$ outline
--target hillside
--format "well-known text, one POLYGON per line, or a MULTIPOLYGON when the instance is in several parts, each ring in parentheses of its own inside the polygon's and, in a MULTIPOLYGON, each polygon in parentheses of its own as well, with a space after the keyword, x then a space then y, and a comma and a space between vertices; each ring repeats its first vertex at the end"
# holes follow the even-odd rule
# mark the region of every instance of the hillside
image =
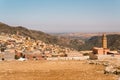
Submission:
MULTIPOLYGON (((92 37, 90 39, 86 40, 84 45, 80 46, 79 45, 79 50, 90 50, 94 47, 101 47, 102 45, 102 37, 100 36, 96 36, 92 37)), ((108 45, 108 49, 109 48, 112 50, 120 50, 120 35, 118 34, 110 34, 112 35, 107 35, 107 38, 108 42, 107 40, 108 45)))
POLYGON ((21 26, 13 27, 3 23, 0 23, 0 33, 4 32, 5 33, 12 34, 16 34, 18 30, 19 34, 19 35, 26 36, 30 37, 30 38, 38 40, 39 39, 47 43, 53 43, 55 39, 58 40, 56 38, 45 33, 40 31, 30 30, 26 28, 21 26))
MULTIPOLYGON (((59 33, 55 34, 57 33, 51 34, 52 35, 59 37, 65 37, 71 39, 72 39, 70 44, 72 47, 73 48, 77 50, 90 50, 94 47, 96 46, 97 47, 101 47, 102 45, 102 40, 101 42, 102 37, 100 36, 102 36, 104 32, 94 33, 83 33, 77 32, 79 33, 59 33), (80 40, 82 41, 81 45, 79 41, 80 40)), ((119 50, 120 48, 120 32, 106 32, 108 40, 108 48, 110 48, 112 50, 119 50)))
POLYGON ((78 45, 82 45, 84 42, 82 40, 76 39, 72 39, 65 37, 61 37, 50 35, 41 31, 31 30, 28 29, 24 27, 20 26, 15 27, 11 26, 8 25, 0 22, 0 33, 5 32, 3 33, 12 34, 17 34, 15 33, 19 32, 19 35, 31 37, 30 38, 37 40, 40 40, 48 44, 55 44, 66 47, 73 48, 75 49, 75 46, 78 45))
MULTIPOLYGON (((31 38, 36 40, 40 40, 48 44, 57 44, 61 46, 66 47, 72 48, 78 50, 91 50, 94 46, 99 47, 103 46, 101 45, 102 41, 101 43, 101 37, 102 33, 81 33, 81 35, 79 34, 78 36, 76 32, 76 36, 71 34, 70 36, 69 36, 65 34, 52 34, 52 35, 42 32, 43 31, 30 30, 24 27, 20 26, 15 27, 11 26, 8 25, 0 22, 0 33, 5 32, 3 33, 13 34, 17 34, 15 33, 19 32, 19 34, 23 36, 27 36, 31 38)), ((118 49, 116 50, 120 49, 120 36, 118 32, 116 33, 106 33, 110 35, 107 35, 108 41, 108 47, 113 50, 118 49)))

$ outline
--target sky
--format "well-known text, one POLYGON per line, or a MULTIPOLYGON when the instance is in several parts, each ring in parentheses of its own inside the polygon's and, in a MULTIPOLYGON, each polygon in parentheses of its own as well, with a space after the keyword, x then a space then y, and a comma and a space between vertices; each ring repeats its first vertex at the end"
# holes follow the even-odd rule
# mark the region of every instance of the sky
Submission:
POLYGON ((23 26, 29 29, 39 30, 44 32, 51 33, 73 32, 119 32, 120 30, 120 0, 0 0, 0 22, 2 22, 12 26, 23 26))

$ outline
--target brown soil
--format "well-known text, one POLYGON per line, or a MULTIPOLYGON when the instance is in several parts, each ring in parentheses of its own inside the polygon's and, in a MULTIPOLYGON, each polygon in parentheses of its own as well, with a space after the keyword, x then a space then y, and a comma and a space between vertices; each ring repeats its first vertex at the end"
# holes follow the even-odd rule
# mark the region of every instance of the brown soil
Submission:
POLYGON ((22 62, 18 61, 1 61, 0 64, 0 80, 115 80, 116 76, 114 75, 108 74, 110 75, 105 75, 103 72, 104 67, 100 65, 93 65, 87 64, 83 61, 26 61, 22 62))

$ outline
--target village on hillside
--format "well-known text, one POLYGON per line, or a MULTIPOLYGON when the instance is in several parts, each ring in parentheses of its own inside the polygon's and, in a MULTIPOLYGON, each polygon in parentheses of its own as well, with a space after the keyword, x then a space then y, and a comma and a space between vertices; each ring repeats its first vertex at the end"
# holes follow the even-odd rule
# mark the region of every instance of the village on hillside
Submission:
POLYGON ((103 46, 99 48, 100 47, 93 47, 93 50, 89 51, 85 50, 87 51, 76 51, 76 50, 61 46, 54 44, 48 44, 40 40, 36 40, 32 39, 29 37, 27 37, 19 35, 19 32, 16 32, 16 34, 9 34, 1 33, 0 36, 0 54, 1 52, 0 56, 1 60, 11 60, 20 59, 22 58, 28 60, 45 60, 45 59, 49 60, 53 59, 58 60, 58 58, 58 56, 60 60, 61 59, 65 60, 66 59, 70 60, 75 59, 80 60, 85 59, 83 60, 88 59, 102 59, 108 57, 114 57, 119 58, 119 52, 117 51, 111 51, 111 50, 107 48, 107 38, 105 34, 103 34, 102 43, 103 46), (64 57, 65 58, 61 58, 59 57, 64 57))
POLYGON ((72 49, 63 47, 55 44, 54 45, 50 44, 47 44, 40 40, 36 40, 29 38, 31 37, 26 37, 19 35, 18 31, 16 34, 11 34, 13 35, 9 34, 1 33, 0 36, 0 58, 3 60, 12 60, 22 58, 30 59, 30 60, 34 59, 38 60, 45 59, 48 57, 54 57, 63 56, 67 56, 67 52, 68 54, 71 50, 72 52, 72 49))
MULTIPOLYGON (((120 73, 120 61, 119 63, 120 57, 120 53, 117 51, 111 51, 107 46, 107 39, 106 34, 103 34, 102 39, 102 46, 100 47, 96 47, 96 46, 90 51, 76 51, 76 50, 61 46, 54 44, 55 45, 51 44, 44 43, 44 42, 40 40, 36 40, 29 38, 31 37, 20 36, 18 31, 16 34, 11 34, 1 33, 0 36, 0 57, 1 61, 13 61, 13 64, 15 60, 22 61, 27 61, 32 60, 32 61, 36 60, 45 61, 43 60, 52 61, 63 61, 62 63, 64 63, 64 61, 72 61, 81 61, 85 62, 81 64, 88 65, 88 63, 90 67, 91 63, 93 65, 102 65, 106 67, 104 68, 106 69, 102 70, 104 74, 114 74, 119 75, 120 73)), ((68 64, 67 62, 66 64, 68 64)))
POLYGON ((93 47, 93 50, 89 51, 76 51, 76 50, 61 46, 54 44, 48 44, 40 40, 36 40, 32 39, 29 37, 27 37, 19 35, 19 33, 17 30, 16 34, 11 34, 1 33, 0 36, 0 56, 1 60, 15 60, 15 59, 17 60, 23 58, 21 59, 30 60, 56 60, 60 59, 67 60, 78 60, 95 59, 103 59, 107 57, 111 58, 112 57, 119 58, 119 56, 120 56, 118 51, 111 51, 111 50, 107 48, 107 38, 105 34, 103 34, 102 43, 103 46, 99 48, 100 47, 93 47))

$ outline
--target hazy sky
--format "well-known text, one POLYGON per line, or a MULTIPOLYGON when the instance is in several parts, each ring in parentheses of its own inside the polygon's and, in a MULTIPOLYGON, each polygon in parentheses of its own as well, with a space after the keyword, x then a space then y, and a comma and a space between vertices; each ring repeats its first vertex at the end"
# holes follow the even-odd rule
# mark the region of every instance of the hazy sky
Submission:
POLYGON ((46 32, 110 32, 120 31, 120 0, 0 0, 0 21, 13 26, 22 26, 26 27, 30 29, 34 29, 39 30, 46 32))

